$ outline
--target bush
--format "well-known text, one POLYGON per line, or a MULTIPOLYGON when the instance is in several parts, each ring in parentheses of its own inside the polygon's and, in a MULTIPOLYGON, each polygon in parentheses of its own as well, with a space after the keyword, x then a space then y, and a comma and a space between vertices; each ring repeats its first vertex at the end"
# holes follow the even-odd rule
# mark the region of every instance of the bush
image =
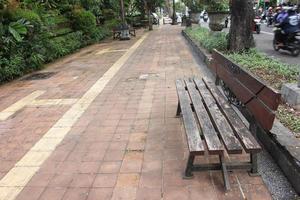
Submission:
POLYGON ((121 23, 121 21, 117 19, 113 19, 105 21, 105 27, 109 30, 111 30, 121 23))
POLYGON ((83 34, 81 31, 77 31, 77 32, 70 33, 65 35, 54 38, 47 43, 46 45, 46 49, 47 49, 45 57, 46 57, 46 61, 51 61, 57 58, 68 54, 81 47, 82 46, 83 34))
POLYGON ((100 41, 110 34, 110 31, 105 27, 98 27, 94 29, 90 34, 90 42, 95 42, 100 41))
POLYGON ((210 31, 206 28, 199 27, 197 28, 189 28, 186 30, 187 34, 188 34, 194 39, 202 46, 210 52, 212 52, 213 49, 216 49, 222 51, 226 50, 227 46, 227 34, 223 32, 215 32, 215 33, 210 31))
POLYGON ((34 32, 39 32, 41 30, 42 22, 42 21, 39 15, 38 14, 31 10, 23 9, 19 9, 18 7, 18 9, 11 11, 11 16, 13 21, 16 21, 22 19, 26 19, 24 20, 29 21, 32 26, 33 24, 34 32))
POLYGON ((26 70, 25 67, 25 62, 22 56, 20 55, 14 55, 14 56, 10 58, 10 60, 7 59, 2 57, 2 59, 0 56, 0 82, 5 82, 13 79, 16 77, 23 75, 24 71, 26 70))
POLYGON ((78 9, 78 10, 73 11, 72 17, 73 21, 73 28, 76 30, 82 31, 86 34, 89 35, 91 32, 95 30, 96 26, 96 17, 89 11, 87 11, 82 9, 78 9))

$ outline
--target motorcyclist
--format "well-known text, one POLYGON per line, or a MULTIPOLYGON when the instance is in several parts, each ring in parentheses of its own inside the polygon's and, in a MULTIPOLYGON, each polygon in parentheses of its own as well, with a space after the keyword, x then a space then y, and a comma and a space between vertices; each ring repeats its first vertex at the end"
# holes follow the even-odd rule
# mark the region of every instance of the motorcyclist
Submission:
POLYGON ((267 26, 272 25, 273 21, 273 8, 271 7, 269 7, 267 13, 267 25, 269 25, 267 26))
POLYGON ((282 7, 278 6, 279 7, 276 7, 274 16, 273 19, 274 17, 274 22, 275 24, 279 23, 277 20, 277 18, 281 12, 282 11, 282 7))
POLYGON ((297 16, 297 14, 294 8, 284 8, 281 13, 277 16, 276 21, 277 22, 276 26, 280 28, 282 30, 275 33, 276 40, 278 41, 278 46, 283 46, 287 39, 288 35, 299 31, 299 20, 297 16))

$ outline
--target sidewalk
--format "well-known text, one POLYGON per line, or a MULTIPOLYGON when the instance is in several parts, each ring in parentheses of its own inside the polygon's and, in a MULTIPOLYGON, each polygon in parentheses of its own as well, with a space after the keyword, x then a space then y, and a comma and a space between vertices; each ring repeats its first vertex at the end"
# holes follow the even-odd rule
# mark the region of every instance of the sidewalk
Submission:
MULTIPOLYGON (((87 48, 82 51, 50 65, 43 71, 56 72, 50 78, 39 80, 20 80, 0 87, 0 139, 0 200, 47 200, 57 200, 64 199, 77 200, 136 199, 155 200, 165 199, 176 200, 195 199, 199 200, 240 199, 266 200, 272 198, 260 177, 249 177, 246 172, 230 173, 232 191, 225 193, 220 172, 197 172, 193 180, 183 180, 181 176, 187 159, 186 144, 180 118, 174 118, 177 106, 177 98, 174 79, 195 75, 201 76, 200 70, 180 32, 181 27, 167 25, 148 34, 140 32, 139 36, 129 41, 110 41, 87 48)), ((208 161, 207 157, 197 161, 208 161)))

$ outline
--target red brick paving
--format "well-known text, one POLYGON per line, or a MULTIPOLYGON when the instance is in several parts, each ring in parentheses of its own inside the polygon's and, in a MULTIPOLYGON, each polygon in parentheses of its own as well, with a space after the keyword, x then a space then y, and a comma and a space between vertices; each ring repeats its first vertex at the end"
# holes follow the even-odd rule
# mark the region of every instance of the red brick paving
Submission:
MULTIPOLYGON (((180 119, 174 117, 177 104, 177 96, 174 82, 176 78, 194 75, 201 75, 197 65, 187 45, 180 34, 181 27, 165 26, 163 28, 153 31, 105 88, 76 123, 68 134, 19 195, 16 199, 51 200, 70 199, 74 200, 135 199, 155 200, 166 199, 176 200, 193 199, 202 200, 241 199, 244 195, 247 199, 260 200, 271 199, 270 195, 260 177, 249 177, 246 172, 231 173, 230 178, 232 186, 232 191, 225 193, 223 183, 220 172, 203 172, 195 173, 195 178, 190 180, 183 180, 181 176, 187 159, 187 148, 180 119)), ((48 66, 47 71, 60 71, 55 76, 49 79, 40 81, 16 81, 0 87, 1 95, 0 108, 4 109, 12 103, 38 89, 47 91, 40 98, 79 98, 124 52, 99 55, 93 54, 104 48, 110 47, 122 49, 129 48, 137 39, 129 41, 117 41, 92 46, 78 53, 57 62, 48 66)), ((0 123, 0 177, 4 175, 65 112, 70 106, 50 107, 43 108, 27 107, 8 120, 0 123)), ((197 162, 207 162, 208 158, 196 158, 197 162)))

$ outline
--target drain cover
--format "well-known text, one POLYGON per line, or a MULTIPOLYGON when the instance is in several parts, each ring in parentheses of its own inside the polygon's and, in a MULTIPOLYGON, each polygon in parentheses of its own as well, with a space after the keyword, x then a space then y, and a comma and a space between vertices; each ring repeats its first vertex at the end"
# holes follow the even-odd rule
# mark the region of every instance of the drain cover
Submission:
POLYGON ((35 73, 24 78, 22 80, 26 81, 27 80, 40 80, 47 79, 51 77, 57 73, 58 72, 42 72, 40 73, 35 73))

